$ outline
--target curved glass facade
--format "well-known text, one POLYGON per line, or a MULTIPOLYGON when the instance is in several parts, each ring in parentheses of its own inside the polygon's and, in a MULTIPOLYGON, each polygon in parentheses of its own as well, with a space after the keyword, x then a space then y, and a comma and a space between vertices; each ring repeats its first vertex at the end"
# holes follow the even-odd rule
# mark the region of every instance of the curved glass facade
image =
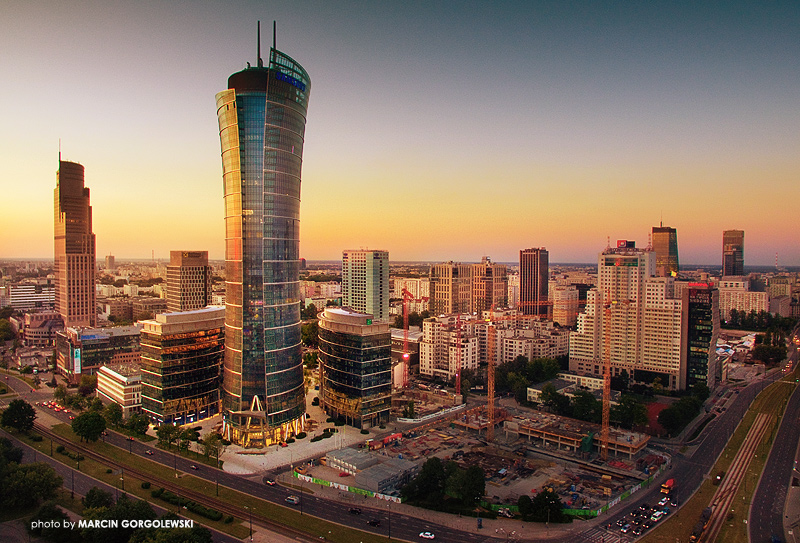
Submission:
POLYGON ((231 76, 227 90, 216 95, 222 153, 226 235, 226 340, 223 376, 223 406, 227 437, 240 444, 260 446, 284 439, 299 429, 305 409, 302 366, 299 280, 299 215, 302 155, 310 79, 299 63, 271 48, 269 67, 250 67, 231 76))

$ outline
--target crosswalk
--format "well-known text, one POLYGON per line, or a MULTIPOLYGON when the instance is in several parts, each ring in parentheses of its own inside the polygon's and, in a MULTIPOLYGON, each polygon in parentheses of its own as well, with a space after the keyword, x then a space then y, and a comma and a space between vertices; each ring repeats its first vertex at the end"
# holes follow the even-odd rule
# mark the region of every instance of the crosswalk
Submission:
POLYGON ((628 534, 623 534, 616 530, 607 530, 601 527, 595 527, 579 534, 580 540, 581 542, 594 543, 629 543, 635 540, 635 536, 628 534))

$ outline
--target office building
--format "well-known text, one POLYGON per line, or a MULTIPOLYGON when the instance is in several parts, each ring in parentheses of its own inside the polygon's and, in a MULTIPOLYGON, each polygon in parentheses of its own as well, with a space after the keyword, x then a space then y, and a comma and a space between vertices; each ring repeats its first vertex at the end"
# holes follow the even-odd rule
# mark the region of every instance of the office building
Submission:
POLYGON ((91 327, 96 326, 95 268, 96 262, 95 236, 92 230, 92 209, 90 203, 90 190, 84 186, 84 167, 78 163, 63 161, 59 157, 59 169, 57 173, 57 186, 54 192, 54 200, 55 214, 54 227, 55 234, 54 269, 56 279, 55 309, 61 314, 66 327, 81 326, 91 327))
POLYGON ((549 277, 549 255, 547 250, 543 248, 531 248, 520 251, 520 298, 518 306, 523 315, 537 315, 544 318, 548 317, 549 309, 548 287, 549 277))
POLYGON ((213 416, 220 412, 220 381, 224 342, 225 307, 209 306, 198 310, 168 313, 156 315, 155 319, 142 321, 141 342, 142 408, 146 415, 158 423, 188 424, 213 416))
POLYGON ((432 315, 440 315, 458 313, 469 313, 471 309, 472 283, 471 275, 472 271, 472 265, 450 262, 433 265, 430 269, 429 300, 429 310, 432 315))
POLYGON ((134 363, 114 364, 100 367, 97 372, 97 396, 111 402, 117 403, 122 409, 123 418, 128 419, 131 415, 142 412, 142 389, 140 369, 138 364, 134 363))
POLYGON ((268 65, 264 66, 259 47, 257 64, 229 76, 227 89, 216 95, 222 157, 225 219, 226 298, 225 345, 222 391, 223 415, 223 435, 237 445, 263 447, 286 439, 303 428, 305 400, 301 344, 299 269, 299 215, 302 158, 310 79, 301 65, 274 47, 270 48, 268 65))
POLYGON ((478 314, 493 309, 500 309, 508 307, 508 277, 506 265, 494 263, 487 257, 483 257, 481 263, 472 265, 472 290, 471 311, 478 314))
POLYGON ((382 321, 389 319, 389 258, 388 251, 380 250, 344 250, 342 256, 342 307, 349 307, 358 312, 371 314, 375 320, 382 321))
POLYGON ((51 280, 47 279, 29 279, 19 284, 5 286, 6 291, 5 304, 1 307, 10 306, 16 311, 43 310, 51 310, 55 308, 56 290, 55 286, 51 280))
POLYGON ((388 423, 391 406, 392 365, 391 358, 391 339, 388 323, 373 322, 373 316, 345 308, 328 307, 324 310, 319 321, 319 343, 321 375, 320 397, 322 407, 330 417, 340 419, 353 426, 364 429, 388 423))
POLYGON ((684 366, 686 388, 690 388, 699 383, 707 385, 712 391, 721 378, 721 369, 717 362, 716 345, 720 329, 719 306, 719 291, 711 285, 706 283, 690 283, 683 293, 684 330, 683 331, 686 362, 684 366))
POLYGON ((69 327, 56 333, 56 370, 66 378, 71 384, 78 384, 81 375, 94 375, 103 365, 139 363, 140 354, 140 326, 133 325, 107 328, 81 328, 69 327))
POLYGON ((202 308, 211 304, 212 286, 212 269, 208 262, 208 251, 170 251, 170 263, 167 267, 167 309, 171 312, 189 311, 202 308))
POLYGON ((652 243, 653 249, 656 255, 656 276, 662 277, 675 276, 677 275, 679 268, 677 233, 676 229, 671 227, 664 227, 663 224, 658 227, 652 227, 652 243))
POLYGON ((723 232, 723 251, 722 276, 744 276, 744 231, 740 230, 727 230, 723 232))
POLYGON ((112 274, 116 271, 116 267, 115 258, 113 255, 107 255, 105 258, 105 265, 104 269, 107 274, 112 274))

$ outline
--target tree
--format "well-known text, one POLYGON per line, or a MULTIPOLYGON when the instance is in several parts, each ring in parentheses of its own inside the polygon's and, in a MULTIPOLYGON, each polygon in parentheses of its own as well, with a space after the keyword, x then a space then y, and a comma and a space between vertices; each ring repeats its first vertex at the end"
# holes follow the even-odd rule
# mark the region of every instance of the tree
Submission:
POLYGON ((507 377, 508 385, 513 393, 515 398, 518 403, 522 403, 527 401, 527 390, 529 383, 524 375, 514 372, 510 372, 507 377))
POLYGON ((103 490, 98 487, 92 487, 81 500, 81 501, 85 508, 112 507, 114 503, 113 495, 109 492, 103 490))
POLYGON ((12 508, 20 508, 34 506, 42 500, 47 500, 55 497, 56 492, 63 484, 63 478, 56 473, 52 467, 44 463, 12 465, 8 476, 3 479, 3 502, 5 506, 12 508))
POLYGON ((150 422, 147 416, 141 413, 133 413, 129 418, 125 426, 134 433, 138 435, 145 435, 149 428, 150 422))
POLYGON ((648 414, 646 406, 632 395, 623 394, 620 398, 618 405, 612 407, 610 415, 612 420, 621 426, 630 429, 635 425, 645 425, 648 421, 648 414))
POLYGON ((106 422, 104 417, 99 413, 94 411, 90 411, 77 416, 72 422, 72 428, 76 435, 80 437, 82 442, 84 439, 88 442, 94 442, 98 440, 106 428, 106 422))
POLYGON ((64 384, 60 384, 55 388, 54 393, 54 399, 58 402, 63 403, 67 396, 68 396, 68 392, 66 387, 64 384))
POLYGON ((308 320, 317 319, 317 315, 318 311, 314 303, 308 305, 305 309, 301 310, 301 320, 308 320))
POLYGON ((570 517, 563 512, 563 506, 559 499, 558 494, 548 489, 545 489, 538 493, 532 500, 532 507, 531 520, 538 522, 570 522, 570 517))
POLYGON ((557 414, 564 416, 568 416, 571 415, 571 403, 569 398, 565 395, 558 393, 555 388, 550 382, 543 387, 540 395, 540 399, 543 404, 557 414))
POLYGON ((590 392, 584 391, 577 391, 573 396, 571 403, 571 408, 573 417, 582 420, 594 423, 600 423, 602 416, 602 403, 595 398, 590 392))
POLYGON ((0 341, 6 341, 11 340, 15 338, 15 334, 8 319, 2 318, 0 321, 0 341))
POLYGON ((626 370, 622 370, 619 375, 611 376, 611 389, 623 392, 627 391, 630 383, 630 376, 626 370))
POLYGON ((550 358, 538 358, 531 361, 527 364, 526 372, 527 378, 534 384, 556 378, 561 369, 560 365, 557 360, 550 358))
POLYGON ((156 430, 156 435, 160 445, 169 445, 171 448, 171 444, 177 439, 180 429, 173 424, 164 423, 158 426, 156 430))
POLYGON ((16 399, 11 401, 8 407, 2 414, 0 418, 0 424, 14 429, 19 432, 27 432, 34 428, 34 422, 37 417, 35 409, 27 401, 20 399, 16 399))
POLYGON ((465 505, 470 505, 485 495, 485 474, 482 468, 476 465, 472 465, 465 470, 465 474, 463 478, 462 495, 462 500, 465 505))
POLYGON ((104 416, 108 424, 113 427, 117 427, 122 422, 123 418, 123 412, 122 407, 118 404, 113 402, 104 407, 104 416))
POLYGON ((87 409, 90 411, 103 412, 104 406, 102 401, 99 397, 95 397, 88 400, 87 405, 87 409))
POLYGON ((307 346, 316 348, 318 344, 318 335, 319 329, 317 320, 303 324, 301 328, 301 340, 303 344, 307 346))
POLYGON ((218 460, 220 455, 225 451, 226 447, 221 436, 215 432, 209 432, 203 437, 202 444, 205 458, 214 457, 218 460))
POLYGON ((78 389, 78 393, 85 397, 91 395, 95 390, 97 386, 97 375, 81 375, 80 383, 78 389))
POLYGON ((416 418, 415 405, 413 400, 409 400, 408 404, 404 407, 403 412, 403 417, 405 418, 412 419, 416 418))
POLYGON ((423 465, 418 475, 407 485, 401 490, 401 494, 409 500, 429 503, 434 504, 442 501, 446 481, 445 468, 441 460, 437 457, 430 457, 423 465))
POLYGON ((55 543, 76 543, 80 541, 80 534, 72 530, 64 529, 64 522, 70 520, 69 515, 53 502, 48 501, 34 514, 27 525, 29 534, 36 537, 55 543))
POLYGON ((137 529, 123 526, 122 520, 134 521, 139 520, 155 520, 157 516, 148 502, 140 500, 130 500, 126 494, 122 494, 113 506, 105 508, 97 508, 84 511, 84 518, 94 521, 111 520, 120 521, 117 528, 86 528, 80 531, 84 542, 89 543, 128 543, 137 529))
POLYGON ((315 350, 311 352, 306 352, 303 357, 303 361, 305 366, 310 369, 315 369, 318 365, 318 354, 315 350))
POLYGON ((533 505, 532 501, 530 497, 524 494, 519 496, 517 503, 520 515, 521 515, 523 520, 526 521, 531 519, 533 512, 533 505))
MULTIPOLYGON (((162 528, 147 528, 136 530, 132 535, 128 543, 212 543, 213 539, 210 530, 196 522, 192 528, 172 528, 168 529, 162 528)), ((161 517, 162 520, 177 520, 179 517, 170 511, 161 517)))

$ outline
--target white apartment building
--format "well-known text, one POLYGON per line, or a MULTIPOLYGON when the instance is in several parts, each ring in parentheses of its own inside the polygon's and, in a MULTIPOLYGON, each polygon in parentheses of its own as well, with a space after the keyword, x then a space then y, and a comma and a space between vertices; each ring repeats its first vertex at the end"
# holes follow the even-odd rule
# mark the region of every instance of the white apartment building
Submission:
MULTIPOLYGON (((462 326, 460 335, 457 329, 458 320, 454 315, 426 319, 423 323, 422 338, 420 342, 420 375, 435 376, 448 380, 456 375, 459 368, 476 370, 478 366, 478 337, 466 326, 462 326), (459 334, 460 336, 460 350, 459 347, 459 334)), ((474 318, 467 315, 462 318, 474 318)))
POLYGON ((649 249, 636 249, 632 242, 620 241, 616 248, 608 248, 598 255, 598 286, 588 292, 586 310, 577 317, 577 332, 570 335, 570 372, 602 376, 604 357, 609 356, 612 375, 618 375, 624 370, 636 379, 651 382, 658 378, 666 389, 684 389, 681 369, 685 355, 681 343, 682 300, 676 296, 674 278, 655 278, 655 253, 649 249))
POLYGON ((353 309, 359 312, 373 315, 374 319, 378 321, 386 321, 389 317, 389 302, 390 298, 389 283, 389 252, 384 250, 362 250, 344 250, 342 258, 342 305, 353 309))
POLYGON ((730 318, 731 310, 734 309, 741 313, 769 311, 769 296, 767 292, 754 292, 750 291, 750 283, 747 278, 739 276, 728 276, 720 278, 718 285, 720 317, 724 322, 730 318))
POLYGON ((549 289, 550 298, 553 303, 553 321, 563 326, 573 326, 577 323, 577 319, 579 303, 579 293, 577 288, 573 285, 552 285, 549 289))
POLYGON ((393 292, 392 297, 397 298, 403 298, 403 289, 405 289, 417 300, 430 297, 430 278, 395 278, 393 281, 393 292))

